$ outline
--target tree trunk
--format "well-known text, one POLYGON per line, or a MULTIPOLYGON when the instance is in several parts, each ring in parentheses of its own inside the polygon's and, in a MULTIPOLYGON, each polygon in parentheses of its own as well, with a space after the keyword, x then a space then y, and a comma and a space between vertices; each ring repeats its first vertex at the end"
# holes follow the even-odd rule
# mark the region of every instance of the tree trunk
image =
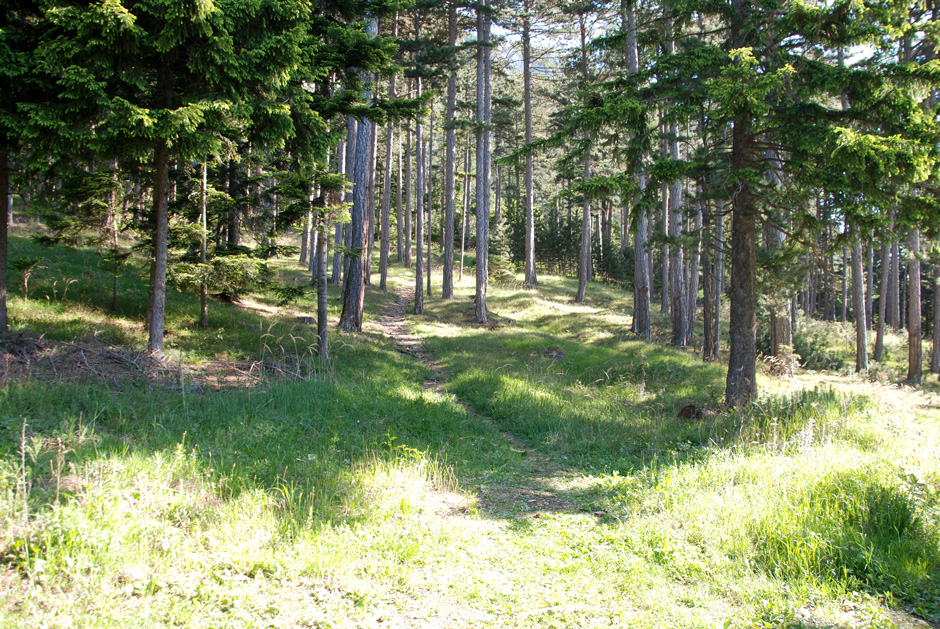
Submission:
POLYGON ((396 208, 397 252, 397 261, 402 264, 404 257, 404 245, 403 238, 404 234, 403 199, 403 194, 402 189, 404 184, 403 179, 402 148, 401 131, 398 135, 397 169, 396 208))
POLYGON ((7 332, 9 328, 7 302, 8 248, 10 223, 9 218, 9 198, 10 182, 9 171, 10 165, 9 152, 6 146, 0 144, 0 193, 2 197, 0 201, 0 334, 7 332))
MULTIPOLYGON (((424 195, 425 191, 424 172, 425 167, 423 133, 423 115, 419 114, 415 126, 416 162, 416 204, 415 211, 416 223, 415 227, 416 249, 415 267, 416 271, 416 282, 414 308, 414 314, 418 315, 423 314, 424 288, 424 264, 423 255, 424 233, 423 225, 424 215, 424 195)), ((420 99, 422 92, 422 79, 417 77, 417 95, 420 99)), ((417 17, 415 23, 416 40, 419 36, 419 27, 417 17)))
MULTIPOLYGON (((578 271, 579 282, 575 302, 579 304, 584 303, 586 292, 586 286, 590 276, 590 269, 592 253, 592 243, 591 239, 592 223, 590 195, 586 187, 583 192, 582 224, 578 271)), ((589 75, 587 57, 587 39, 585 15, 581 12, 579 19, 581 53, 581 69, 583 85, 587 85, 589 81, 589 75)), ((591 158, 592 140, 589 133, 585 139, 583 170, 583 183, 587 184, 590 180, 592 167, 591 158)))
POLYGON ((239 183, 239 171, 235 162, 230 162, 228 167, 229 175, 229 181, 228 192, 233 201, 232 211, 229 220, 227 232, 227 243, 229 247, 236 246, 240 246, 241 240, 242 201, 239 199, 242 195, 239 183))
POLYGON ((865 304, 865 290, 863 270, 861 235, 856 228, 853 228, 854 241, 852 245, 852 276, 853 310, 855 315, 856 337, 856 372, 868 371, 867 338, 867 332, 868 328, 865 304))
POLYGON ((718 214, 716 218, 715 233, 715 254, 713 286, 714 296, 714 335, 711 355, 713 359, 717 361, 719 357, 721 332, 721 300, 724 287, 724 216, 718 214))
POLYGON ((432 227, 433 183, 433 165, 432 161, 433 155, 434 119, 434 100, 431 105, 428 136, 429 135, 428 145, 426 157, 427 161, 427 168, 425 172, 426 184, 427 188, 425 200, 427 207, 427 222, 426 226, 427 238, 426 242, 427 252, 427 273, 426 277, 427 285, 427 295, 429 298, 432 294, 432 249, 431 245, 432 227))
MULTIPOLYGON (((334 251, 332 263, 332 275, 329 282, 335 285, 339 285, 342 281, 342 277, 343 261, 341 253, 341 248, 344 242, 344 228, 341 222, 335 222, 334 245, 334 251)), ((337 170, 338 174, 345 175, 347 171, 346 166, 346 156, 347 142, 339 142, 337 149, 337 170)), ((342 186, 337 192, 337 199, 340 204, 345 203, 345 186, 342 186)))
MULTIPOLYGON (((162 355, 164 347, 164 333, 166 298, 166 280, 168 256, 168 204, 169 182, 169 142, 164 138, 159 138, 156 143, 154 157, 155 176, 153 189, 154 217, 153 251, 148 311, 148 327, 149 333, 148 350, 153 354, 162 355)), ((167 61, 163 61, 159 69, 157 80, 157 91, 159 104, 165 109, 172 108, 172 72, 167 61)))
MULTIPOLYGON (((383 187, 381 229, 380 275, 380 287, 381 291, 387 291, 387 281, 390 240, 391 189, 392 173, 392 164, 394 133, 394 125, 390 120, 387 124, 386 150, 383 187)), ((395 75, 393 74, 389 81, 389 99, 393 101, 396 97, 395 90, 395 75)), ((393 37, 397 37, 397 13, 393 22, 393 37)))
POLYGON ((873 329, 873 288, 874 282, 873 278, 874 270, 874 247, 873 236, 870 232, 865 252, 867 254, 866 265, 866 276, 865 307, 866 321, 869 329, 873 329))
MULTIPOLYGON (((370 169, 374 170, 372 162, 372 153, 373 123, 367 117, 357 124, 355 155, 353 170, 353 203, 351 211, 350 231, 351 235, 350 250, 359 252, 358 255, 350 255, 344 289, 343 308, 339 324, 341 329, 347 332, 362 331, 364 299, 368 254, 368 236, 367 231, 369 227, 368 208, 368 181, 370 169)), ((367 15, 366 24, 366 32, 371 39, 377 35, 377 18, 373 15, 367 15)), ((371 101, 371 94, 369 90, 370 76, 366 73, 362 73, 362 81, 365 86, 365 101, 371 101)))
POLYGON ((940 373, 940 263, 933 263, 933 323, 932 336, 931 371, 935 373, 940 373))
POLYGON ((890 280, 889 272, 890 262, 889 258, 890 254, 890 248, 888 244, 883 243, 881 253, 881 268, 878 323, 873 359, 878 362, 882 361, 884 341, 887 305, 888 301, 886 294, 890 280))
MULTIPOLYGON (((533 159, 530 152, 526 156, 524 181, 525 243, 525 266, 524 287, 531 289, 537 286, 535 251, 535 229, 533 183, 533 159)), ((530 20, 531 0, 524 0, 523 7, 524 12, 522 33, 523 53, 524 110, 525 142, 527 149, 531 148, 533 136, 532 129, 531 59, 530 20)))
POLYGON ((694 336, 694 328, 697 310, 700 275, 700 271, 702 244, 702 232, 703 212, 701 201, 698 201, 696 205, 696 212, 693 225, 696 236, 696 241, 694 249, 690 255, 691 259, 690 264, 690 270, 687 295, 687 321, 686 326, 689 337, 694 336))
MULTIPOLYGON (((757 398, 756 365, 756 228, 757 215, 756 203, 746 177, 741 176, 728 192, 728 198, 732 199, 732 233, 730 302, 731 300, 729 363, 726 386, 726 405, 731 406, 741 406, 757 398)), ((732 136, 731 166, 735 172, 742 173, 750 169, 752 161, 748 146, 751 139, 747 112, 738 115, 734 121, 732 136)), ((747 11, 745 0, 733 0, 735 17, 732 21, 732 42, 736 42, 743 26, 743 17, 747 11)))
MULTIPOLYGON (((886 319, 888 324, 897 332, 900 327, 900 307, 899 300, 900 288, 899 247, 896 239, 892 237, 891 248, 891 256, 889 272, 889 281, 887 295, 887 310, 886 319)), ((894 224, 892 220, 892 234, 893 232, 894 224)))
POLYGON ((477 50, 477 76, 476 91, 477 103, 476 208, 477 218, 476 241, 476 257, 475 319, 477 323, 486 323, 488 318, 486 299, 488 279, 488 259, 490 203, 491 131, 489 126, 491 121, 491 65, 489 0, 484 0, 483 6, 477 8, 477 29, 480 45, 477 50))
POLYGON ((200 212, 200 221, 202 230, 201 235, 201 250, 200 260, 203 267, 203 278, 201 284, 200 296, 201 310, 199 327, 204 328, 208 327, 208 283, 206 273, 207 255, 207 163, 204 159, 201 169, 200 212))
POLYGON ((459 275, 459 279, 463 280, 465 250, 467 233, 469 229, 470 188, 469 186, 470 174, 470 154, 471 138, 468 133, 464 164, 465 164, 464 177, 463 202, 460 260, 459 275))
MULTIPOLYGON (((359 185, 355 168, 355 163, 359 146, 358 141, 359 136, 358 131, 358 121, 351 116, 347 116, 346 165, 345 170, 347 178, 354 186, 359 185)), ((345 298, 345 293, 348 282, 346 278, 348 277, 350 262, 350 258, 348 253, 343 255, 343 264, 342 264, 344 280, 343 281, 342 297, 345 298)), ((353 249, 352 240, 352 227, 351 223, 344 226, 344 238, 343 245, 347 251, 353 249)), ((355 195, 355 186, 353 189, 353 195, 355 195)))
POLYGON ((922 329, 920 273, 920 261, 918 255, 920 251, 920 234, 916 228, 912 228, 909 235, 909 246, 910 260, 908 264, 909 271, 908 334, 909 363, 907 380, 913 384, 922 384, 922 329))
POLYGON ((444 195, 445 207, 443 240, 444 244, 442 280, 442 299, 453 299, 455 206, 456 168, 456 131, 454 121, 456 109, 457 69, 456 44, 457 40, 457 12, 456 5, 451 3, 448 8, 449 61, 450 71, 447 88, 446 124, 445 173, 444 195))
POLYGON ((367 164, 366 183, 366 211, 367 249, 364 270, 364 285, 371 285, 372 257, 374 247, 376 218, 375 197, 375 187, 377 155, 378 129, 377 124, 370 124, 371 130, 369 141, 369 152, 367 164))
POLYGON ((406 268, 411 268, 412 264, 412 213, 413 207, 412 174, 412 163, 413 159, 412 144, 412 131, 410 127, 406 130, 405 165, 405 217, 404 221, 405 229, 404 261, 406 268))
POLYGON ((310 258, 308 255, 308 248, 310 239, 311 229, 312 213, 308 210, 303 226, 303 231, 301 241, 299 262, 303 264, 307 264, 310 258))
POLYGON ((318 338, 317 355, 322 359, 329 359, 328 311, 327 267, 328 253, 328 226, 322 218, 320 224, 320 231, 316 253, 317 263, 319 268, 317 278, 317 326, 318 338))
POLYGON ((715 283, 714 273, 715 269, 713 263, 714 252, 712 219, 710 208, 707 204, 703 209, 702 252, 701 261, 703 268, 703 343, 702 358, 706 361, 713 361, 712 350, 715 344, 714 311, 714 287, 715 283))
MULTIPOLYGON (((661 308, 660 313, 667 316, 670 314, 670 247, 667 242, 662 249, 662 267, 661 308)), ((662 231, 663 235, 668 237, 669 233, 669 185, 664 183, 661 188, 662 192, 662 231)))

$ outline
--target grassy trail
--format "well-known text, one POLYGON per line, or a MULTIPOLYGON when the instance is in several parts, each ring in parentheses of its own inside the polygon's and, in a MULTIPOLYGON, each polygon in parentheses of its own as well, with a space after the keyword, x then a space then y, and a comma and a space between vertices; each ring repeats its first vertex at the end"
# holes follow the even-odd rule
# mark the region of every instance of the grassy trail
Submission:
MULTIPOLYGON (((702 362, 693 352, 637 341, 629 332, 630 296, 618 288, 592 284, 586 305, 571 304, 574 285, 570 279, 542 277, 537 293, 509 284, 490 289, 491 325, 473 324, 472 278, 458 284, 454 301, 427 300, 425 316, 410 315, 412 274, 394 266, 388 294, 370 288, 364 333, 334 336, 333 360, 323 364, 312 354, 311 297, 284 308, 267 292, 251 293, 243 305, 213 303, 208 331, 191 326, 198 299, 174 292, 168 326, 170 359, 161 371, 104 369, 142 344, 143 283, 140 276, 121 278, 125 289, 118 313, 110 313, 90 251, 46 251, 50 276, 34 278, 33 299, 12 298, 16 335, 0 344, 12 375, 0 390, 0 627, 292 627, 669 627, 694 628, 925 627, 940 621, 940 419, 935 383, 919 392, 844 373, 800 371, 790 379, 761 374, 762 399, 745 410, 719 411, 724 368, 702 362), (676 416, 689 403, 715 411, 694 422, 676 416), (67 299, 55 282, 78 277, 67 299)), ((813 322, 800 328, 829 341, 815 346, 835 365, 845 348, 837 326, 813 322)), ((276 267, 283 281, 306 282, 306 271, 287 260, 276 267)), ((668 338, 667 321, 654 319, 656 338, 668 338)), ((337 287, 331 287, 331 317, 338 315, 337 287)), ((892 355, 901 355, 900 338, 890 338, 892 355)))

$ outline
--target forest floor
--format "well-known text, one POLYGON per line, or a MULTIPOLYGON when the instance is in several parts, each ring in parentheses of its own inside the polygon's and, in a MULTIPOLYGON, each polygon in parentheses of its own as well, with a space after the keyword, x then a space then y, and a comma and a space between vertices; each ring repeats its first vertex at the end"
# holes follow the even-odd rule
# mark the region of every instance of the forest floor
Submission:
MULTIPOLYGON (((472 277, 457 282, 455 300, 426 297, 424 315, 412 315, 413 274, 393 265, 387 294, 370 286, 363 333, 334 336, 330 361, 316 359, 311 295, 290 306, 278 306, 274 294, 260 289, 231 304, 212 301, 208 330, 194 327, 198 298, 173 291, 169 298, 167 358, 152 364, 143 353, 144 262, 121 276, 118 309, 110 312, 109 276, 89 249, 41 249, 14 233, 13 255, 44 256, 46 269, 31 280, 29 300, 14 291, 10 305, 14 330, 0 345, 0 627, 625 627, 832 628, 940 626, 940 391, 935 378, 916 390, 898 383, 904 336, 889 335, 887 362, 863 377, 849 373, 851 330, 836 323, 800 321, 797 341, 805 362, 822 367, 779 378, 762 366, 759 401, 744 409, 720 410, 725 368, 700 361, 693 349, 668 348, 667 317, 654 317, 654 344, 637 341, 629 332, 631 296, 617 287, 592 284, 585 305, 572 304, 573 280, 543 276, 536 292, 509 282, 489 288, 490 324, 473 323, 472 277), (689 403, 708 411, 700 420, 678 417, 689 403)), ((306 283, 306 271, 292 260, 272 263, 282 282, 306 283)), ((338 316, 337 287, 331 287, 330 317, 338 316)))

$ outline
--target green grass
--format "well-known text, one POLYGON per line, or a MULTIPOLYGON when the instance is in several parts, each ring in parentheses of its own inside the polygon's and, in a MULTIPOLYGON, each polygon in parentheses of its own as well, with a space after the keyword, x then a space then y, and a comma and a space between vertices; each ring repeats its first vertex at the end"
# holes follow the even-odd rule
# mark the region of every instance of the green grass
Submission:
MULTIPOLYGON (((746 409, 722 412, 723 368, 702 363, 692 352, 637 341, 629 334, 630 298, 617 288, 590 285, 586 305, 573 305, 574 281, 543 276, 539 292, 493 286, 488 295, 494 326, 472 324, 472 277, 457 285, 457 299, 443 303, 436 296, 426 300, 427 314, 409 318, 447 374, 443 394, 423 386, 431 372, 367 325, 365 333, 333 337, 333 358, 327 365, 304 353, 313 331, 295 317, 315 311, 310 294, 291 308, 266 312, 212 302, 210 330, 195 328, 198 298, 173 292, 168 318, 174 361, 243 360, 272 365, 304 360, 303 378, 266 378, 256 385, 214 390, 184 376, 182 385, 139 377, 115 383, 87 381, 53 384, 40 376, 0 387, 0 626, 99 627, 380 627, 384 626, 867 627, 914 626, 909 615, 940 621, 940 423, 934 398, 830 373, 822 386, 813 372, 783 380, 760 376, 764 398, 746 409), (688 403, 710 411, 699 421, 676 417, 688 403)), ((97 333, 115 344, 143 345, 142 308, 147 296, 139 273, 123 277, 119 314, 110 314, 107 278, 89 250, 37 250, 18 233, 13 255, 46 256, 45 268, 32 277, 29 303, 14 289, 11 311, 15 330, 67 341, 97 333), (67 277, 78 278, 63 300, 59 287, 67 277)), ((373 319, 394 297, 369 288, 366 320, 373 319)), ((284 282, 302 281, 307 272, 289 260, 276 263, 284 282)), ((391 287, 413 282, 413 276, 393 265, 391 287)), ((249 299, 271 307, 275 296, 260 292, 249 299)), ((655 319, 657 339, 666 339, 668 321, 655 319)))

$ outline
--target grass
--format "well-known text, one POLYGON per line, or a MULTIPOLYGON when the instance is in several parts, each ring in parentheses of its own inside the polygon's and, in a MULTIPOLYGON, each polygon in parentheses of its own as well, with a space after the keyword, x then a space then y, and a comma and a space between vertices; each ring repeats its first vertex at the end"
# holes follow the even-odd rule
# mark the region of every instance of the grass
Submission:
MULTIPOLYGON (((456 300, 426 299, 427 315, 409 319, 447 375, 441 392, 425 386, 431 370, 402 354, 370 324, 362 334, 334 337, 333 358, 327 366, 302 356, 314 333, 295 317, 315 310, 309 294, 292 309, 275 309, 273 294, 250 294, 266 311, 213 302, 209 331, 196 329, 197 298, 173 293, 168 316, 173 357, 182 362, 249 360, 271 365, 309 359, 297 378, 267 378, 252 388, 177 387, 142 378, 109 383, 86 380, 54 384, 39 375, 0 388, 0 625, 66 627, 360 627, 417 626, 582 627, 597 624, 636 627, 914 627, 914 617, 940 622, 940 423, 931 389, 918 393, 833 373, 801 372, 789 380, 761 376, 762 400, 744 410, 720 411, 724 374, 720 365, 703 364, 692 352, 638 342, 629 333, 629 297, 616 288, 590 285, 588 304, 574 305, 572 280, 544 277, 537 293, 506 286, 490 288, 491 327, 472 324, 472 277, 458 284, 456 300), (709 411, 701 420, 681 420, 677 411, 690 403, 709 411)), ((106 311, 111 298, 89 250, 36 250, 17 233, 12 254, 47 258, 30 280, 30 302, 15 293, 10 307, 15 329, 65 341, 89 335, 96 329, 112 343, 142 346, 141 304, 146 295, 139 273, 124 276, 118 315, 106 311), (76 277, 65 299, 53 281, 76 277)), ((394 298, 370 287, 366 301, 369 322, 394 298)), ((280 260, 277 269, 287 283, 307 276, 297 264, 280 260)), ((414 281, 407 271, 393 265, 391 287, 414 281)), ((656 319, 658 339, 669 322, 656 319)))

